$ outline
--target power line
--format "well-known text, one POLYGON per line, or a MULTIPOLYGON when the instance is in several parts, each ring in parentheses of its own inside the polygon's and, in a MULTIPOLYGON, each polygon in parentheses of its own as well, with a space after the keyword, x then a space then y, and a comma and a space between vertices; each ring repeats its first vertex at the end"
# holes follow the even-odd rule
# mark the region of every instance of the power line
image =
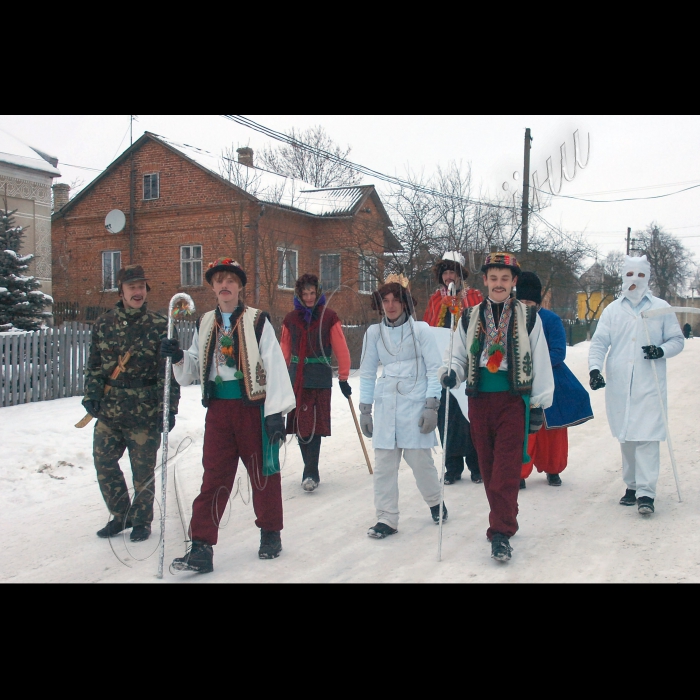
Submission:
POLYGON ((75 165, 63 162, 59 162, 59 165, 62 166, 72 167, 86 170, 90 170, 100 172, 101 172, 105 169, 98 169, 85 166, 83 166, 75 165))
POLYGON ((631 188, 602 191, 597 191, 581 193, 575 193, 570 196, 578 196, 580 197, 585 196, 609 194, 637 191, 651 189, 655 189, 665 187, 694 184, 700 182, 697 178, 692 180, 654 185, 643 186, 631 188))
POLYGON ((649 200, 667 197, 700 187, 700 183, 677 191, 665 194, 644 197, 626 198, 607 200, 593 200, 570 195, 555 194, 550 192, 547 192, 538 188, 532 188, 548 196, 552 196, 561 198, 565 198, 574 200, 595 203, 609 203, 630 201, 649 200))

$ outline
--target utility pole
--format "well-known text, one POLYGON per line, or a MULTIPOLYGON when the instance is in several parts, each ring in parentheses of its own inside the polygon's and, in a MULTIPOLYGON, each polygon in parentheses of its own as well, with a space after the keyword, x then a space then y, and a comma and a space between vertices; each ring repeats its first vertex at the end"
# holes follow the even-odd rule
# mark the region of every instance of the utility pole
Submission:
POLYGON ((531 141, 532 141, 530 128, 526 128, 525 132, 524 147, 523 189, 522 208, 521 243, 521 253, 526 253, 528 246, 528 225, 529 203, 529 192, 530 158, 531 141))
POLYGON ((631 227, 627 227, 627 237, 626 242, 627 240, 626 247, 626 254, 628 257, 630 253, 631 227))

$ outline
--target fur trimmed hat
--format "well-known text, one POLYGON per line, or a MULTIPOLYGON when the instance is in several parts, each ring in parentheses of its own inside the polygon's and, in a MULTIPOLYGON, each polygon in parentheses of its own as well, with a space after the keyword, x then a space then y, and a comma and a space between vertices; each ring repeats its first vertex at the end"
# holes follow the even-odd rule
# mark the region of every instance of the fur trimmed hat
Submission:
POLYGON ((469 272, 465 265, 465 259, 463 255, 456 251, 449 251, 444 254, 442 259, 435 262, 432 268, 433 275, 439 284, 444 284, 442 276, 445 271, 450 270, 458 272, 464 281, 469 277, 469 272))
POLYGON ((522 271, 518 276, 516 291, 516 298, 521 301, 525 300, 532 301, 539 305, 542 300, 542 285, 540 279, 534 272, 522 271))
POLYGON ((247 282, 247 277, 245 272, 240 265, 240 264, 231 258, 225 258, 223 259, 218 259, 209 264, 208 268, 205 274, 206 280, 211 286, 213 275, 218 272, 231 272, 240 278, 243 287, 245 287, 247 282))
POLYGON ((514 276, 518 276, 521 272, 521 269, 515 256, 506 252, 491 252, 486 256, 485 261, 481 268, 481 272, 486 274, 489 268, 495 267, 498 268, 507 268, 511 270, 514 276))

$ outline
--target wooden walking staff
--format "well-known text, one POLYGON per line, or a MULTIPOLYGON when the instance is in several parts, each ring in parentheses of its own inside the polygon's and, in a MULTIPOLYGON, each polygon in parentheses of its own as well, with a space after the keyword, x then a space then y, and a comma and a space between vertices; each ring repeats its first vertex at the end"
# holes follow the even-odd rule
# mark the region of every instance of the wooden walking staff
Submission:
MULTIPOLYGON (((162 453, 161 480, 161 528, 160 549, 157 578, 162 579, 163 573, 165 542, 166 497, 167 493, 167 463, 170 405, 170 392, 172 368, 172 357, 166 357, 164 392, 163 398, 162 453)), ((194 313, 195 305, 191 297, 185 293, 178 293, 171 298, 168 310, 168 320, 167 335, 168 339, 172 338, 174 316, 194 313)))
POLYGON ((356 414, 352 400, 350 396, 347 397, 349 403, 354 422, 362 448, 365 458, 368 469, 370 474, 374 474, 373 473, 368 453, 362 436, 361 431, 356 414))
MULTIPOLYGON (((118 363, 110 376, 110 379, 115 380, 118 378, 119 374, 125 370, 125 366, 131 357, 131 349, 123 356, 119 356, 118 363)), ((94 416, 88 413, 74 426, 77 428, 82 428, 88 425, 94 416)), ((111 388, 111 385, 106 385, 104 389, 104 394, 107 394, 111 388)))

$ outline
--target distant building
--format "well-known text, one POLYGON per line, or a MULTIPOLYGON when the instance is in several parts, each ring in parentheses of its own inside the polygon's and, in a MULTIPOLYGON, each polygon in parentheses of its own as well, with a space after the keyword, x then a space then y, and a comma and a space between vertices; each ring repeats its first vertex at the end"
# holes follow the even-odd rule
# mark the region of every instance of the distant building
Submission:
POLYGON ((147 132, 83 190, 53 214, 53 286, 55 301, 79 303, 87 321, 117 301, 116 271, 131 262, 143 265, 150 279, 149 307, 163 311, 174 293, 187 292, 193 297, 199 313, 211 308, 215 301, 204 276, 208 263, 219 257, 234 256, 247 272, 246 303, 271 311, 277 320, 291 310, 295 278, 305 272, 317 273, 327 294, 338 289, 330 304, 347 318, 356 319, 369 311, 369 296, 383 270, 383 254, 401 248, 390 230, 391 222, 373 185, 321 189, 253 167, 253 149, 239 148, 238 161, 228 163, 222 175, 219 156, 147 132), (120 209, 126 216, 125 230, 112 234, 104 228, 105 216, 113 209, 120 209))
POLYGON ((615 300, 619 292, 618 284, 605 274, 604 269, 600 263, 596 262, 585 272, 579 277, 579 286, 580 290, 577 295, 577 317, 581 320, 598 320, 604 309, 615 300))
POLYGON ((24 227, 24 235, 21 252, 23 255, 34 254, 34 259, 30 262, 28 273, 36 277, 41 283, 43 292, 52 296, 51 230, 52 180, 62 174, 57 170, 58 160, 53 157, 25 144, 0 129, 0 206, 5 207, 5 200, 10 211, 16 210, 15 219, 17 224, 24 227))

